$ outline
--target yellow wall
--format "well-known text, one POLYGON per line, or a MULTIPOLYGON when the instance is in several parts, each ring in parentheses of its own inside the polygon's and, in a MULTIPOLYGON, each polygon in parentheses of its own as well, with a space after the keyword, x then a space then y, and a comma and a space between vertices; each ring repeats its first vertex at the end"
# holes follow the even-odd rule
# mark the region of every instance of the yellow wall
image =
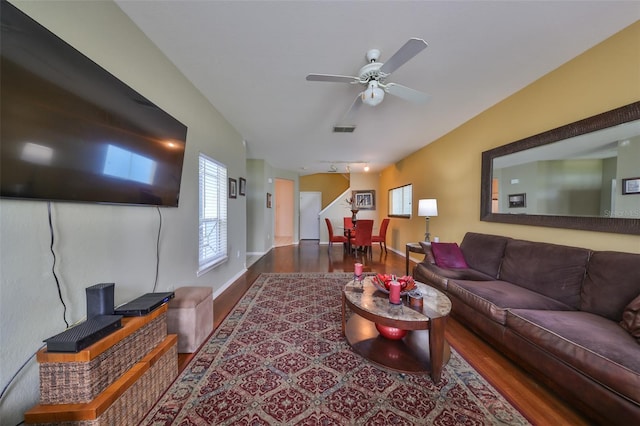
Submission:
POLYGON ((299 177, 300 191, 313 191, 322 192, 322 207, 323 209, 345 191, 349 187, 350 183, 349 181, 344 175, 335 173, 321 173, 299 177))
POLYGON ((394 248, 404 252, 404 243, 419 240, 424 233, 425 219, 417 216, 417 200, 423 198, 437 198, 439 215, 430 219, 431 236, 440 236, 441 241, 460 242, 467 231, 505 235, 523 239, 584 247, 599 250, 613 250, 640 253, 640 236, 483 222, 480 218, 480 193, 481 153, 486 150, 640 100, 640 22, 632 25, 472 119, 453 131, 383 171, 380 178, 380 192, 384 195, 389 189, 413 182, 413 219, 394 221, 394 248))

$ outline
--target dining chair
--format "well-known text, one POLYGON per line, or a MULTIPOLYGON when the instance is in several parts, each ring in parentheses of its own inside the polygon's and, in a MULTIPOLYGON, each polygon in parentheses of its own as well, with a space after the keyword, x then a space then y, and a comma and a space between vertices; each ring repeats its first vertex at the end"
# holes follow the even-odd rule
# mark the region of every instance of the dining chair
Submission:
POLYGON ((386 235, 387 229, 390 221, 389 217, 382 220, 381 226, 378 235, 373 235, 372 238, 372 243, 379 243, 382 251, 383 247, 386 254, 387 251, 386 242, 386 235))
POLYGON ((355 228, 355 232, 354 236, 350 241, 351 246, 356 250, 361 247, 368 251, 369 258, 372 258, 372 238, 373 220, 367 219, 363 219, 357 221, 355 228))
POLYGON ((345 232, 346 234, 347 230, 352 230, 354 227, 354 225, 351 217, 343 217, 343 224, 345 232))
POLYGON ((328 218, 325 218, 325 223, 326 221, 329 237, 329 241, 328 250, 330 251, 331 248, 333 243, 343 243, 343 249, 347 243, 348 245, 349 241, 345 236, 338 235, 334 235, 333 228, 331 222, 328 218))

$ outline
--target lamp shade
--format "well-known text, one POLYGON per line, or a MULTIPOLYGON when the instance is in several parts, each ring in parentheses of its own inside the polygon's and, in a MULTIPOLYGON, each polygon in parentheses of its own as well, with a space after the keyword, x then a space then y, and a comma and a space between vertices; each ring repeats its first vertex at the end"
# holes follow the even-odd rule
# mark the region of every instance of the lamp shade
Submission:
POLYGON ((431 217, 438 216, 437 203, 437 199, 420 199, 418 206, 418 216, 431 217))
POLYGON ((368 88, 363 91, 361 96, 362 102, 366 104, 371 106, 375 106, 381 103, 384 98, 384 91, 378 86, 378 82, 374 80, 369 82, 368 88))

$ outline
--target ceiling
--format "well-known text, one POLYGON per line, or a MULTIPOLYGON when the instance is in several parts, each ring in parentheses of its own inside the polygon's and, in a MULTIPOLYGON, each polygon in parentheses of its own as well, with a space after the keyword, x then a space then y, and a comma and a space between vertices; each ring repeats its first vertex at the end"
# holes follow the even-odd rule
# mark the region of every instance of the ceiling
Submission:
POLYGON ((365 1, 145 1, 115 0, 119 6, 209 100, 247 142, 247 158, 266 160, 273 167, 294 171, 302 175, 331 171, 333 164, 338 172, 360 172, 367 163, 373 172, 381 170, 432 142, 498 102, 622 29, 640 19, 640 1, 365 1), (412 37, 424 39, 430 46, 392 73, 387 80, 427 93, 431 98, 425 105, 416 105, 388 94, 377 107, 361 106, 355 118, 356 130, 352 133, 332 133, 333 126, 339 122, 363 87, 349 84, 305 81, 306 74, 313 73, 355 76, 366 62, 365 55, 370 48, 380 49, 382 63, 412 37))

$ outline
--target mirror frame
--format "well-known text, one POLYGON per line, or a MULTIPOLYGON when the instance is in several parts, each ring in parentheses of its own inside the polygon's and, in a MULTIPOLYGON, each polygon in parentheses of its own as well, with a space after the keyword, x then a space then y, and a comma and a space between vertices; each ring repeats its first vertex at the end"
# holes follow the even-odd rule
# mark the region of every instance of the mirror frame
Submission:
POLYGON ((544 145, 640 119, 640 101, 609 111, 563 126, 489 150, 482 153, 481 192, 480 221, 584 230, 614 233, 640 235, 640 219, 628 218, 590 217, 491 213, 491 190, 494 158, 544 145))

